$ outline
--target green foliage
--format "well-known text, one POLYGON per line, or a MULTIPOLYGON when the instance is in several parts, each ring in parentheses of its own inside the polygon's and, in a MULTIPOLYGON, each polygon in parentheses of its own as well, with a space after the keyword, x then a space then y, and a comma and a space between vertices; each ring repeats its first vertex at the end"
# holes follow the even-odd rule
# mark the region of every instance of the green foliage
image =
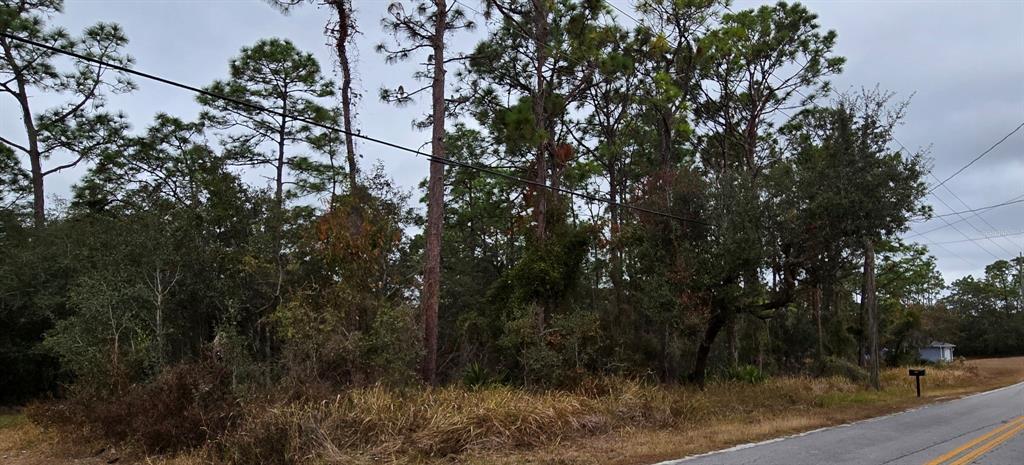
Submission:
POLYGON ((744 365, 731 369, 728 373, 726 378, 751 384, 760 384, 766 381, 768 377, 765 373, 755 366, 751 365, 744 365))
POLYGON ((416 312, 408 305, 395 307, 383 307, 379 308, 366 338, 362 339, 358 348, 359 363, 369 372, 369 378, 393 385, 411 384, 416 378, 416 366, 422 355, 422 351, 418 344, 410 344, 410 341, 416 341, 420 333, 416 318, 416 312))
POLYGON ((23 224, 24 214, 0 217, 0 250, 4 250, 4 259, 0 261, 0 326, 6 329, 0 332, 0 361, 10 375, 0 378, 0 403, 20 403, 36 395, 55 391, 59 382, 65 381, 59 362, 51 353, 40 349, 39 345, 45 332, 53 327, 54 322, 68 315, 66 304, 67 257, 58 246, 68 231, 38 231, 23 224))
MULTIPOLYGON (((569 388, 607 374, 700 383, 708 372, 753 384, 772 384, 763 373, 809 372, 861 379, 856 365, 866 333, 857 297, 864 240, 877 244, 882 340, 897 364, 935 333, 973 353, 1010 353, 1019 349, 1014 266, 995 263, 984 279, 965 278, 936 306, 944 285, 926 248, 893 240, 923 208, 925 158, 889 147, 905 107, 878 90, 817 102, 844 61, 834 54, 836 39, 804 5, 781 3, 732 12, 715 0, 642 0, 636 6, 645 19, 631 31, 616 23, 607 4, 591 0, 487 1, 492 27, 470 57, 445 57, 446 64, 465 63, 448 110, 447 156, 457 163, 488 167, 494 174, 463 168, 447 170, 444 186, 438 380, 477 387, 498 383, 569 388), (791 106, 802 107, 795 118, 778 125, 791 106), (570 198, 561 188, 587 193, 570 198)), ((88 165, 68 204, 34 229, 25 224, 32 174, 20 143, 0 144, 0 321, 0 359, 19 380, 2 386, 4 400, 72 380, 71 392, 85 400, 167 398, 161 414, 183 419, 143 441, 168 450, 197 443, 201 435, 186 432, 204 405, 218 412, 233 400, 279 386, 295 390, 412 383, 422 355, 420 262, 424 253, 423 219, 381 169, 362 173, 357 182, 344 182, 343 137, 310 122, 337 124, 343 113, 332 106, 333 85, 313 56, 286 39, 270 38, 243 48, 210 91, 275 110, 268 112, 208 96, 198 98, 204 110, 195 122, 164 113, 132 135, 123 115, 105 109, 104 95, 132 90, 124 76, 71 60, 70 66, 46 52, 3 41, 41 90, 71 101, 33 114, 47 171, 80 161, 88 165), (215 355, 216 372, 183 373, 209 352, 215 355), (203 382, 218 386, 215 401, 191 402, 203 382), (253 179, 273 170, 271 187, 253 179), (76 110, 83 90, 98 89, 76 110), (185 445, 165 439, 180 434, 185 445)), ((0 12, 0 28, 127 64, 124 33, 116 25, 98 24, 77 38, 46 24, 62 3, 37 1, 33 10, 7 5, 0 12)), ((430 47, 436 13, 427 1, 390 4, 384 26, 400 45, 379 47, 389 61, 410 59, 430 47)), ((286 461, 284 443, 299 435, 283 413, 239 435, 239 461, 261 461, 261 450, 286 461)), ((406 104, 426 89, 381 91, 387 101, 406 104)), ((100 416, 143 430, 137 419, 115 409, 100 416)), ((455 6, 445 36, 470 24, 455 6)), ((413 77, 428 80, 436 62, 427 55, 413 77)), ((9 58, 0 73, 14 78, 9 58)))
POLYGON ((957 345, 957 355, 992 356, 1015 355, 1024 349, 1024 314, 1021 295, 1022 283, 1021 258, 1009 260, 998 260, 987 266, 983 277, 966 276, 953 282, 948 295, 942 299, 939 307, 931 311, 933 337, 937 339, 942 337, 957 345))
POLYGON ((333 83, 322 76, 320 65, 311 53, 302 52, 288 39, 263 39, 242 49, 240 55, 230 62, 230 79, 216 81, 205 89, 228 100, 202 94, 196 100, 205 107, 202 119, 223 132, 222 139, 226 155, 235 163, 256 166, 269 166, 277 170, 275 192, 279 204, 285 199, 315 193, 321 193, 343 176, 342 166, 334 164, 333 154, 340 142, 338 136, 327 134, 309 122, 335 124, 341 113, 322 104, 323 99, 333 96, 333 83), (331 162, 324 163, 304 155, 295 155, 288 149, 297 146, 328 153, 331 162), (296 178, 296 189, 285 192, 286 175, 296 178), (284 115, 265 112, 250 105, 271 109, 284 115))
POLYGON ((557 304, 577 282, 582 263, 590 243, 590 232, 583 229, 566 231, 555 240, 551 240, 531 248, 526 253, 510 271, 508 277, 512 290, 512 298, 520 302, 532 302, 537 301, 546 303, 557 304))
POLYGON ((474 362, 469 364, 462 370, 461 381, 464 386, 468 388, 479 388, 500 383, 500 378, 490 372, 487 367, 477 362, 474 362))
POLYGON ((294 270, 298 284, 293 292, 275 311, 272 318, 296 372, 316 378, 361 384, 382 381, 402 385, 413 379, 414 367, 420 356, 420 347, 409 342, 419 340, 415 314, 403 291, 408 287, 410 261, 406 252, 407 244, 402 228, 408 219, 404 206, 405 198, 379 170, 360 184, 369 188, 365 193, 338 197, 332 208, 307 226, 298 243, 301 265, 294 270))
POLYGON ((0 211, 16 212, 24 208, 22 204, 31 194, 30 174, 22 168, 20 162, 13 149, 4 144, 0 143, 0 211))
POLYGON ((868 379, 868 373, 862 368, 844 359, 836 357, 825 357, 815 368, 816 375, 820 377, 832 377, 834 376, 843 377, 855 383, 866 383, 868 379))
MULTIPOLYGON (((64 2, 44 0, 0 3, 0 32, 70 50, 85 58, 59 59, 56 51, 42 49, 7 37, 1 37, 0 79, 4 82, 4 94, 14 99, 12 107, 20 110, 24 139, 15 142, 11 134, 5 134, 3 144, 15 150, 28 161, 32 183, 33 221, 40 226, 46 218, 44 179, 118 149, 118 145, 128 127, 124 114, 108 112, 105 107, 107 95, 131 92, 135 86, 126 73, 86 60, 91 59, 121 67, 130 67, 134 60, 122 52, 128 41, 121 27, 112 23, 100 23, 87 27, 79 37, 72 36, 63 28, 47 24, 51 17, 61 12, 64 2), (42 109, 36 106, 38 92, 56 96, 57 105, 42 109)), ((10 178, 6 172, 1 178, 10 178)))
POLYGON ((142 311, 145 290, 141 284, 127 275, 105 270, 79 277, 70 288, 69 302, 74 315, 58 322, 53 330, 47 334, 44 347, 56 353, 64 367, 77 374, 80 380, 87 385, 94 386, 110 385, 116 389, 122 388, 130 380, 140 379, 155 358, 152 333, 142 311))

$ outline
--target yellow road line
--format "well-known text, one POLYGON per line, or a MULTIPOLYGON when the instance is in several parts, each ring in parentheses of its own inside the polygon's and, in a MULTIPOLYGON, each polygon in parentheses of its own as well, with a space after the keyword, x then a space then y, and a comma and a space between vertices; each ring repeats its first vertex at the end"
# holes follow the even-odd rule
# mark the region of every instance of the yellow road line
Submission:
POLYGON ((979 444, 1007 430, 1015 427, 1024 424, 1024 415, 1011 420, 1002 426, 963 445, 923 465, 938 465, 979 444))
POLYGON ((1024 430, 1024 424, 1019 424, 1019 425, 995 439, 985 444, 971 452, 965 455, 956 461, 951 463, 950 465, 963 465, 971 463, 975 459, 1004 443, 1017 434, 1024 430))

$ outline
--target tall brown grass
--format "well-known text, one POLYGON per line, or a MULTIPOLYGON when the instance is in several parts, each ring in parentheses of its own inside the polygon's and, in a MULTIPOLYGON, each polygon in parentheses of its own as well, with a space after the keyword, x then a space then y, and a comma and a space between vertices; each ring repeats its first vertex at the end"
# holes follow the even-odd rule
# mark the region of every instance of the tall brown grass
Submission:
MULTIPOLYGON (((879 405, 913 402, 913 382, 904 369, 892 369, 883 374, 884 391, 876 392, 842 377, 815 378, 804 376, 773 377, 756 384, 731 381, 714 381, 703 390, 690 386, 659 385, 619 378, 597 378, 584 381, 576 389, 536 391, 500 386, 467 389, 461 387, 393 389, 381 386, 346 389, 328 395, 317 389, 318 396, 269 395, 240 402, 232 426, 190 449, 170 463, 277 464, 416 464, 449 463, 460 457, 495 457, 528 454, 534 450, 549 449, 567 443, 633 432, 657 436, 661 432, 712 431, 725 425, 761 425, 745 435, 737 432, 729 438, 771 434, 772 428, 793 429, 857 416, 856 409, 870 405, 875 415, 879 405)), ((985 378, 972 366, 929 367, 925 393, 934 396, 971 389, 985 378)), ((709 441, 708 447, 721 445, 709 441)))
POLYGON ((526 449, 628 428, 659 429, 698 425, 753 414, 766 415, 779 413, 795 407, 812 405, 818 397, 828 393, 856 392, 859 388, 844 378, 777 377, 756 385, 732 382, 715 382, 702 391, 690 386, 663 386, 616 378, 594 379, 571 391, 528 391, 507 387, 492 387, 474 390, 453 387, 425 390, 394 390, 379 386, 349 390, 321 402, 285 403, 249 406, 236 430, 221 438, 212 450, 226 463, 372 463, 443 458, 471 452, 526 449))

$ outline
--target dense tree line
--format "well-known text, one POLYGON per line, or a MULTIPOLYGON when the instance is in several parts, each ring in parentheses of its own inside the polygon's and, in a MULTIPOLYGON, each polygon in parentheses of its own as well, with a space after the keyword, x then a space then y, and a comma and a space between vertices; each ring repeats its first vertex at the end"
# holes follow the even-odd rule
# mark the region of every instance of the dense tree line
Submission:
MULTIPOLYGON (((415 126, 431 130, 431 162, 422 212, 380 167, 359 166, 350 48, 358 36, 350 2, 332 0, 328 30, 342 65, 338 83, 328 77, 314 57, 283 38, 270 38, 242 48, 225 76, 205 89, 232 100, 200 95, 201 115, 193 120, 160 113, 146 128, 130 128, 126 116, 106 107, 106 96, 135 89, 130 76, 84 60, 65 59, 6 36, 0 37, 2 90, 25 123, 21 138, 5 132, 0 140, 0 249, 0 358, 8 370, 2 394, 8 399, 32 395, 61 383, 93 394, 114 395, 173 366, 212 355, 229 365, 232 385, 244 390, 285 378, 332 384, 498 382, 535 386, 566 385, 591 374, 618 374, 697 383, 745 364, 767 371, 827 370, 831 366, 881 360, 881 346, 895 359, 907 355, 942 310, 965 338, 977 338, 976 354, 1020 351, 977 333, 1022 316, 1007 288, 1009 267, 993 264, 982 283, 966 277, 936 306, 943 284, 926 249, 897 239, 913 219, 925 214, 924 155, 892 149, 892 133, 907 106, 880 90, 832 94, 827 80, 841 71, 844 60, 833 53, 837 33, 821 29, 814 14, 801 5, 784 3, 733 12, 718 0, 644 0, 636 4, 641 22, 631 29, 618 22, 605 3, 595 0, 492 0, 480 5, 487 17, 486 37, 470 50, 458 50, 452 35, 475 26, 456 1, 395 2, 380 11, 390 41, 377 47, 385 60, 422 62, 422 71, 379 92, 383 100, 402 105, 430 95, 431 111, 415 126), (88 168, 68 199, 47 204, 46 176, 83 164, 88 168), (39 110, 35 97, 42 93, 67 97, 66 104, 39 110), (443 165, 447 161, 486 167, 490 172, 443 165)), ((127 34, 116 24, 98 24, 75 36, 51 23, 63 6, 59 0, 3 0, 0 31, 129 66, 127 34)), ((277 1, 285 11, 304 2, 277 1)))
POLYGON ((1024 275, 1022 268, 1024 261, 1019 256, 1009 260, 999 260, 987 266, 984 275, 979 278, 969 275, 950 284, 948 293, 934 310, 926 315, 926 327, 931 328, 930 333, 957 344, 957 353, 970 356, 999 356, 1018 355, 1024 351, 1024 275))

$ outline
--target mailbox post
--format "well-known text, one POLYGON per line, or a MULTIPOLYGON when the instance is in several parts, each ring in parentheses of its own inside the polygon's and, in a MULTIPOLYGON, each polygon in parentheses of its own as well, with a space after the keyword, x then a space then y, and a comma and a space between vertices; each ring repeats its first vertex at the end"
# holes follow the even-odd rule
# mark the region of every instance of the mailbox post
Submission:
POLYGON ((920 377, 925 376, 927 370, 923 369, 909 369, 909 376, 915 376, 917 397, 921 397, 921 390, 920 377))

